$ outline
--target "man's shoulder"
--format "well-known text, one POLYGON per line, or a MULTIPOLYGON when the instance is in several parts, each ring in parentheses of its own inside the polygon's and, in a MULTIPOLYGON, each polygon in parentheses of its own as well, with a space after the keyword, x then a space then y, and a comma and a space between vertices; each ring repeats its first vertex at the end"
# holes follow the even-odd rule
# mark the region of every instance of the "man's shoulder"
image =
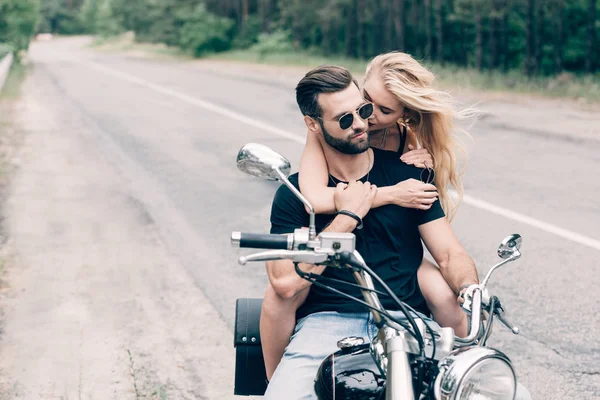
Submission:
MULTIPOLYGON (((271 210, 271 233, 277 234, 293 232, 296 229, 307 225, 308 214, 307 214, 303 204, 285 184, 281 184, 274 197, 271 210)), ((298 189, 298 174, 293 174, 288 177, 289 181, 298 189)))
POLYGON ((418 178, 422 170, 414 165, 409 165, 400 160, 398 153, 391 151, 377 149, 373 149, 375 160, 375 164, 379 167, 384 169, 388 172, 391 172, 394 178, 398 179, 399 181, 411 178, 418 178))
POLYGON ((299 174, 297 171, 296 173, 289 175, 288 180, 297 188, 299 188, 299 174))
MULTIPOLYGON (((273 205, 287 206, 292 205, 296 203, 303 204, 290 189, 287 185, 281 182, 281 183, 275 194, 273 201, 273 205)), ((297 189, 299 190, 299 181, 298 172, 289 176, 288 177, 289 182, 297 189)))
MULTIPOLYGON (((289 196, 291 196, 295 197, 295 196, 285 183, 281 182, 279 183, 281 183, 276 193, 276 197, 280 195, 289 196)), ((288 176, 289 181, 295 188, 299 190, 299 176, 298 172, 288 176)))

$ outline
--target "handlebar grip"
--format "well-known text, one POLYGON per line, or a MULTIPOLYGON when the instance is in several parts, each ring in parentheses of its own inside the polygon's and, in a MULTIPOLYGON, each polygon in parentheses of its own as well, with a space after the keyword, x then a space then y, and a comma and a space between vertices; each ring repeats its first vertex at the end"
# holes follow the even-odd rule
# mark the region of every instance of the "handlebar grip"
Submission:
POLYGON ((279 250, 293 250, 293 234, 282 235, 278 234, 259 234, 251 233, 233 232, 231 236, 231 242, 233 247, 248 248, 270 249, 279 250))

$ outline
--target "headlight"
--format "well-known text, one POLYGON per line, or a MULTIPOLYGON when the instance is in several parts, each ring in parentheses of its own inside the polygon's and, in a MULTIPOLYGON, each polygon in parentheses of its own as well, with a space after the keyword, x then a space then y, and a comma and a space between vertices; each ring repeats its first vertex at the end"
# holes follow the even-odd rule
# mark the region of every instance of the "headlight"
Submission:
POLYGON ((513 400, 516 394, 516 377, 510 361, 506 355, 494 349, 482 347, 468 347, 454 351, 439 363, 439 372, 434 384, 434 392, 437 400, 513 400))

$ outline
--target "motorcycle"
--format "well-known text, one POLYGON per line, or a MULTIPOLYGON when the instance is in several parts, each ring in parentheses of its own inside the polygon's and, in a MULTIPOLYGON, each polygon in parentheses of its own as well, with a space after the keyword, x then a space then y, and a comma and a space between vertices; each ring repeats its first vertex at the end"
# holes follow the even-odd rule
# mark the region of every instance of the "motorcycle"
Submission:
MULTIPOLYGON (((364 343, 364 339, 355 337, 342 338, 338 343, 339 351, 326 358, 322 363, 315 378, 315 392, 320 400, 340 399, 417 400, 515 399, 517 395, 517 379, 512 363, 505 354, 486 345, 496 319, 517 335, 520 331, 505 318, 505 311, 499 298, 490 294, 487 286, 492 273, 500 267, 519 258, 522 239, 518 234, 509 235, 499 245, 498 254, 502 261, 492 267, 480 284, 470 285, 465 294, 463 308, 469 317, 468 336, 463 338, 455 336, 452 328, 434 328, 398 298, 369 267, 355 249, 355 236, 351 233, 336 233, 326 232, 316 235, 314 210, 310 204, 288 180, 291 165, 285 157, 263 145, 249 143, 238 152, 237 165, 240 170, 252 176, 264 179, 281 181, 301 200, 310 212, 310 230, 297 229, 293 234, 281 235, 233 232, 231 238, 234 247, 270 249, 263 252, 240 257, 238 261, 243 265, 252 262, 275 260, 292 260, 299 275, 315 284, 331 288, 321 281, 299 269, 297 262, 347 269, 361 288, 363 299, 353 299, 369 308, 379 329, 378 334, 371 343, 364 343), (391 296, 405 316, 401 320, 383 308, 377 293, 391 296), (378 282, 384 292, 376 291, 374 281, 378 282)), ((235 395, 262 395, 267 388, 258 327, 261 301, 257 299, 238 299, 236 308, 235 339, 236 352, 235 395)), ((518 399, 531 399, 529 393, 521 385, 518 399)))

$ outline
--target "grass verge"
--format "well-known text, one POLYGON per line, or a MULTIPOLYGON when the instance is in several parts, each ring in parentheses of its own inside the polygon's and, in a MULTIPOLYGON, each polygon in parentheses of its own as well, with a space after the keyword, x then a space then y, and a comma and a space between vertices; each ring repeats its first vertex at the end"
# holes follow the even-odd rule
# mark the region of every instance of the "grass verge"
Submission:
MULTIPOLYGON (((503 93, 517 93, 554 98, 570 98, 586 104, 600 103, 600 72, 593 75, 580 75, 566 73, 553 77, 541 77, 529 78, 516 69, 505 73, 497 71, 482 71, 450 65, 424 63, 436 74, 438 83, 446 90, 467 91, 481 91, 503 93)), ((220 60, 234 62, 273 65, 288 67, 301 67, 309 69, 322 64, 332 64, 343 65, 356 75, 364 74, 368 60, 360 60, 336 56, 324 56, 308 51, 262 53, 252 50, 234 50, 227 52, 208 55, 203 59, 220 60)), ((140 43, 136 42, 133 32, 110 38, 97 38, 91 46, 99 50, 128 52, 153 57, 175 57, 185 59, 193 59, 190 55, 175 47, 170 47, 162 44, 140 43)))
POLYGON ((0 92, 0 99, 14 99, 18 97, 20 93, 21 84, 22 84, 26 76, 27 70, 26 66, 15 60, 10 70, 6 80, 4 86, 0 92))
POLYGON ((135 41, 135 35, 131 32, 127 33, 113 37, 96 37, 92 42, 90 46, 96 50, 111 52, 110 51, 136 53, 142 55, 155 57, 178 58, 190 59, 193 58, 177 47, 168 46, 164 44, 154 43, 143 43, 135 41))

